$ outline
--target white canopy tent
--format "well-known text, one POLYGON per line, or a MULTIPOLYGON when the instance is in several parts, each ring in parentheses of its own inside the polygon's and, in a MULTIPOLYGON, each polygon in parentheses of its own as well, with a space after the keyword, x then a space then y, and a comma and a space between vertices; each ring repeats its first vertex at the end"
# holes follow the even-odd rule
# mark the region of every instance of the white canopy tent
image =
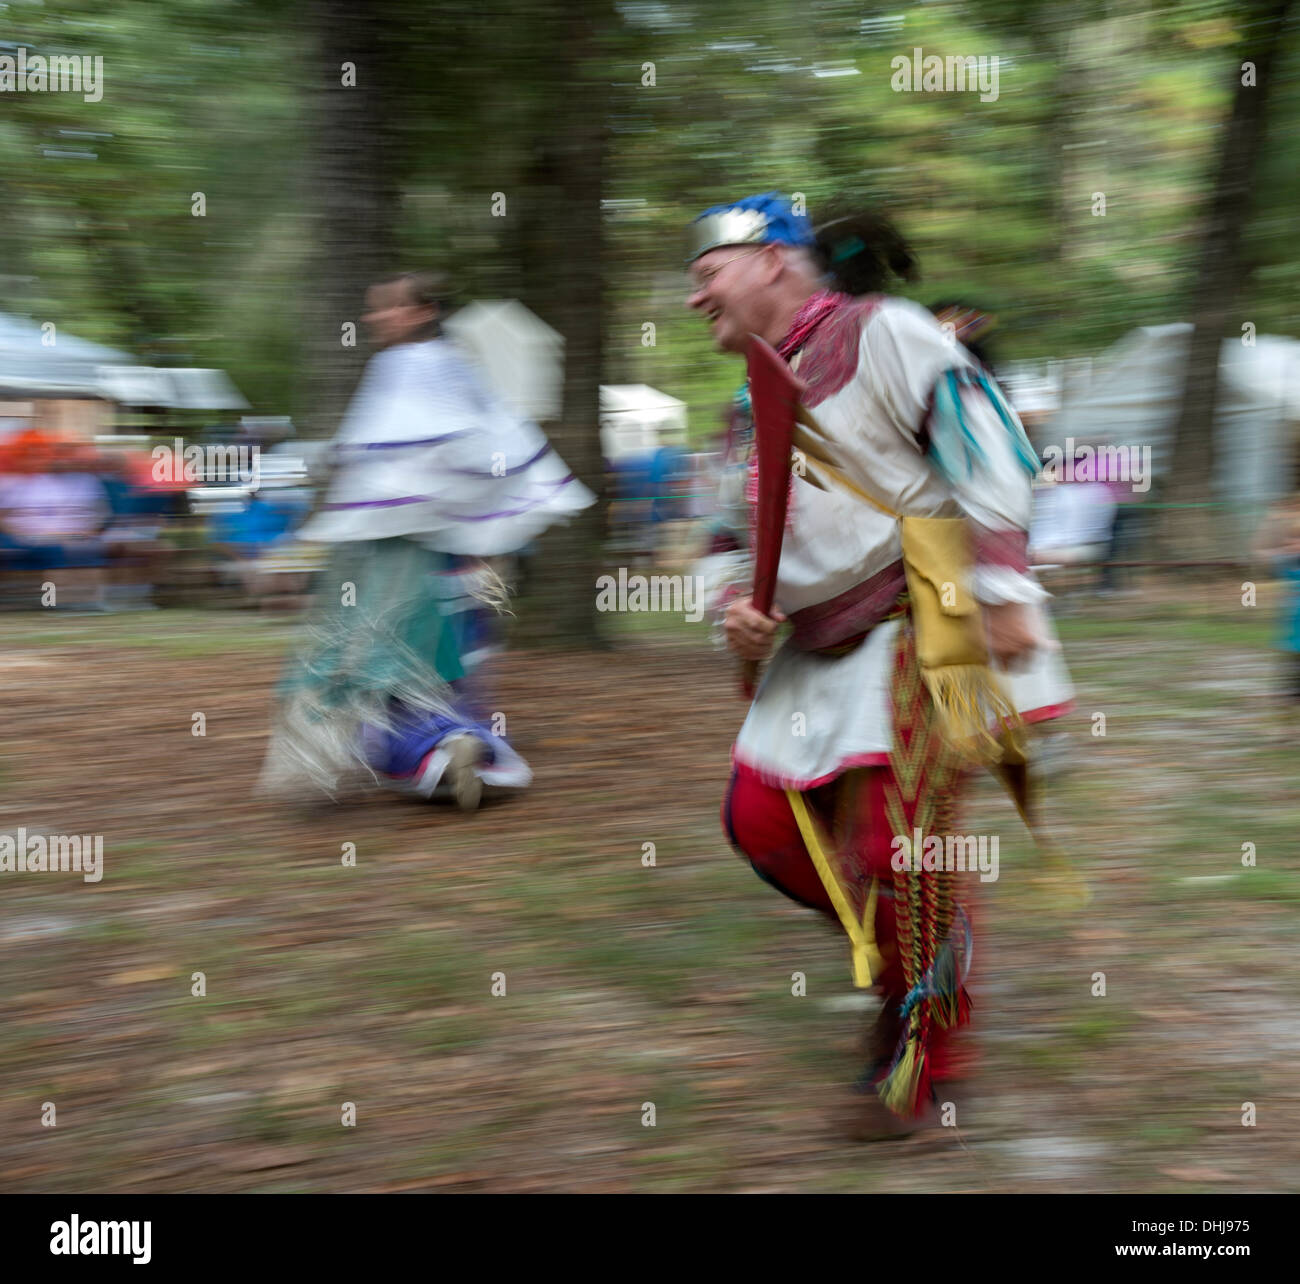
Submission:
POLYGON ((29 318, 0 313, 0 393, 9 396, 33 397, 41 399, 99 397, 99 371, 107 366, 129 368, 134 360, 129 354, 84 340, 57 328, 47 331, 29 318))
POLYGON ((139 366, 130 354, 84 340, 61 330, 46 332, 36 321, 0 312, 0 394, 45 400, 93 398, 117 404, 205 410, 249 408, 246 400, 222 370, 195 368, 154 368, 139 366))
POLYGON ((249 404, 226 374, 219 369, 201 368, 160 368, 106 365, 98 368, 98 392, 104 399, 127 405, 202 410, 233 410, 249 408, 249 404))
POLYGON ((1054 413, 1059 409, 1061 397, 1060 379, 1054 377, 1052 367, 1028 362, 1010 362, 998 367, 998 379, 1011 401, 1013 407, 1019 415, 1040 417, 1054 413))
MULTIPOLYGON (((1278 336, 1258 336, 1251 347, 1236 339, 1224 340, 1220 352, 1220 384, 1215 428, 1218 471, 1214 480, 1216 500, 1232 504, 1245 514, 1260 510, 1291 490, 1297 433, 1300 429, 1300 341, 1278 336)), ((1095 361, 1090 377, 1073 387, 1040 444, 1064 445, 1071 436, 1078 443, 1149 447, 1153 477, 1168 476, 1172 461, 1170 436, 1181 405, 1191 324, 1179 323, 1135 329, 1095 361)))
POLYGON ((602 453, 607 460, 616 461, 631 456, 648 454, 665 445, 684 445, 686 441, 687 408, 685 403, 646 384, 602 386, 600 392, 602 453))

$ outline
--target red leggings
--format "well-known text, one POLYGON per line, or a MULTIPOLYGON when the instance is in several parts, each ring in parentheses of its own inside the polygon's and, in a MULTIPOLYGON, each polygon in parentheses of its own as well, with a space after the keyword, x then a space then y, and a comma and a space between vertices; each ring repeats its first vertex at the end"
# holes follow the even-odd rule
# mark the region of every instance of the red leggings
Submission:
MULTIPOLYGON (((840 932, 843 928, 810 857, 784 789, 764 784, 753 770, 737 762, 722 806, 723 826, 733 846, 748 859, 759 876, 796 902, 824 913, 840 932)), ((875 926, 877 943, 887 963, 883 972, 876 980, 883 999, 880 1028, 891 1037, 899 1030, 898 1008, 907 992, 896 948, 895 908, 893 899, 892 836, 885 814, 885 784, 891 776, 889 766, 861 768, 855 811, 850 827, 852 855, 841 875, 859 885, 854 901, 865 904, 865 892, 873 875, 879 879, 875 926)), ((955 1078, 962 1070, 952 1048, 952 1030, 935 1027, 930 1033, 929 1056, 931 1078, 938 1080, 955 1078)), ((805 794, 809 807, 830 833, 844 776, 805 794)))

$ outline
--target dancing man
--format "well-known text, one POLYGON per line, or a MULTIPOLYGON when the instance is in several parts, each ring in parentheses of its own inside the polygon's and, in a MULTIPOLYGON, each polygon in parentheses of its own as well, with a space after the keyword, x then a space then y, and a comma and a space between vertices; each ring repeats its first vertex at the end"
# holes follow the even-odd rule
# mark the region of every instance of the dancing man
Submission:
MULTIPOLYGON (((767 659, 782 623, 792 628, 767 669, 737 739, 722 820, 731 842, 780 892, 841 924, 850 937, 855 984, 877 988, 883 1005, 863 1048, 868 1066, 849 1098, 848 1132, 863 1141, 910 1131, 958 1069, 951 1034, 969 1018, 964 985, 972 938, 950 861, 921 860, 932 839, 952 836, 960 785, 973 760, 1001 760, 1008 774, 1024 763, 1021 724, 1064 713, 1071 693, 1039 602, 1046 596, 1027 571, 1026 540, 1035 457, 1017 419, 986 370, 922 306, 882 293, 891 276, 914 278, 915 259, 890 223, 871 216, 840 219, 818 231, 775 192, 708 209, 691 227, 689 306, 706 319, 719 350, 754 357, 751 346, 770 345, 802 384, 794 458, 786 445, 777 484, 751 463, 751 528, 761 578, 764 549, 780 548, 770 611, 739 595, 725 610, 728 646, 749 665, 767 659), (759 489, 781 501, 765 510, 759 489)), ((751 380, 760 458, 765 424, 756 380, 751 380)))

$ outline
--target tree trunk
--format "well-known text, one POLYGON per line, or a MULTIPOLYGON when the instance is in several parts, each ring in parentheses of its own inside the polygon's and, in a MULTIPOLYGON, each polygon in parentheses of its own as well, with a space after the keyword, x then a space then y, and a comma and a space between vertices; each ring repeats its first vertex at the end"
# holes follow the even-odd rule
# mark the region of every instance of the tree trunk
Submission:
POLYGON ((306 99, 315 124, 315 145, 310 183, 302 204, 310 210, 308 232, 314 243, 315 269, 302 285, 303 351, 296 407, 304 436, 332 437, 365 363, 366 347, 360 320, 366 287, 394 269, 399 186, 395 160, 393 94, 386 89, 385 35, 393 21, 384 0, 357 5, 350 0, 313 0, 311 11, 317 42, 313 79, 306 99), (345 64, 354 64, 354 85, 345 84, 345 64), (344 324, 356 327, 346 337, 344 324))
MULTIPOLYGON (((529 193, 518 242, 526 280, 524 299, 565 339, 563 402, 559 421, 547 426, 548 435, 577 478, 599 495, 602 491, 604 466, 600 446, 599 423, 605 317, 604 229, 602 207, 607 146, 609 75, 605 63, 604 39, 612 24, 612 10, 599 0, 567 12, 560 25, 553 91, 557 112, 539 145, 531 180, 542 184, 529 193)), ((568 523, 550 530, 539 542, 539 556, 521 612, 516 637, 525 642, 556 641, 581 648, 599 645, 595 580, 602 572, 603 504, 598 502, 568 523)))
POLYGON ((1166 509, 1162 527, 1168 555, 1184 558, 1242 552, 1236 522, 1206 519, 1201 505, 1212 502, 1217 455, 1214 426, 1219 390, 1220 346, 1224 338, 1241 336, 1237 307, 1248 272, 1241 255, 1242 236, 1249 214, 1253 182, 1266 131, 1268 101, 1292 0, 1269 0, 1248 6, 1243 13, 1244 30, 1234 63, 1234 94, 1230 117, 1224 131, 1203 226, 1196 277, 1190 294, 1192 327, 1182 405, 1171 438, 1171 466, 1164 501, 1177 506, 1166 509), (1255 63, 1255 85, 1243 84, 1242 62, 1255 63))

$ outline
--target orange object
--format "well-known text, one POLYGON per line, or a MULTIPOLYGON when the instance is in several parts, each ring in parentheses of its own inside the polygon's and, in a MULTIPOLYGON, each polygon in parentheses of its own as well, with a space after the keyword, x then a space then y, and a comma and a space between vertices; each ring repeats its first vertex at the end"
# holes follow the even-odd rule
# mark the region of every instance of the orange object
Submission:
POLYGON ((29 429, 9 437, 0 442, 0 472, 25 475, 35 475, 48 471, 58 454, 62 443, 57 435, 43 430, 29 429))

